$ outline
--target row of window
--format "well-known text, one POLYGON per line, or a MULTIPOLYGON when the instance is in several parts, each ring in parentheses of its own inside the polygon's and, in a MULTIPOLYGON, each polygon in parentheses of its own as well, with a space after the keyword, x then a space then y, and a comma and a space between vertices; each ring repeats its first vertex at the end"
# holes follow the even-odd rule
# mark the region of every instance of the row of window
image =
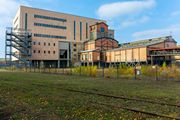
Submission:
POLYGON ((81 60, 89 60, 87 59, 92 60, 92 55, 90 53, 89 55, 87 54, 83 55, 82 54, 81 60))
MULTIPOLYGON (((36 45, 36 43, 39 45, 41 45, 41 42, 35 42, 34 40, 33 45, 36 45)), ((46 42, 44 42, 44 46, 46 46, 46 42)), ((49 46, 52 44, 48 43, 48 47, 49 46)), ((54 46, 57 44, 53 43, 53 47, 54 46)))
POLYGON ((82 40, 82 22, 80 22, 80 40, 82 40))
POLYGON ((45 34, 34 34, 34 37, 38 37, 49 38, 62 39, 66 39, 66 37, 64 36, 51 35, 45 34))
MULTIPOLYGON (((84 23, 80 22, 80 27, 79 25, 80 29, 80 40, 82 40, 82 30, 83 24, 84 23)), ((76 21, 74 21, 74 41, 76 38, 76 21)), ((88 39, 88 27, 89 27, 87 22, 86 25, 86 39, 88 39)))
MULTIPOLYGON (((51 51, 43 51, 44 54, 47 54, 45 53, 51 54, 51 51)), ((40 53, 42 52, 39 50, 38 51, 34 50, 33 53, 37 53, 35 52, 40 53)), ((53 54, 55 54, 55 51, 53 51, 53 54)))
POLYGON ((34 23, 34 26, 39 26, 51 28, 64 29, 66 29, 66 26, 61 26, 48 24, 40 23, 34 23))
POLYGON ((25 14, 25 30, 27 30, 28 22, 28 16, 26 12, 25 14))
POLYGON ((67 20, 62 18, 52 17, 48 16, 40 15, 35 14, 34 17, 35 18, 45 19, 49 20, 53 20, 57 21, 66 22, 67 20))

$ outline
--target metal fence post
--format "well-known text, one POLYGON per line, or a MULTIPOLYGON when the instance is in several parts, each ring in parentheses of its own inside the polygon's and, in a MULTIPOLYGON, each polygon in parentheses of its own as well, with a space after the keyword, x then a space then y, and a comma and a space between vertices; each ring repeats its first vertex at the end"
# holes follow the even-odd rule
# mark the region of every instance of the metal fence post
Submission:
POLYGON ((158 66, 156 66, 156 80, 158 80, 158 66))
POLYGON ((136 66, 135 64, 134 73, 135 77, 134 75, 135 81, 137 79, 136 72, 137 74, 136 66))
POLYGON ((104 64, 102 67, 102 76, 104 79, 104 64))
POLYGON ((80 67, 80 77, 81 75, 81 65, 80 67))
POLYGON ((119 68, 117 64, 117 66, 117 80, 118 78, 118 70, 119 68))

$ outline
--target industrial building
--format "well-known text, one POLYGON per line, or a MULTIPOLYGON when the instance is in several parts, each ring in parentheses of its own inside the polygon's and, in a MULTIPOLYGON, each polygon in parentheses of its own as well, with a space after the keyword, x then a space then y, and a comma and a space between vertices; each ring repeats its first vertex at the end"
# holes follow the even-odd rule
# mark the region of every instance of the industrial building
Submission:
POLYGON ((21 64, 28 65, 36 67, 44 66, 45 67, 67 67, 81 65, 89 65, 106 66, 118 64, 123 63, 130 65, 143 64, 162 64, 164 61, 168 63, 172 63, 180 60, 180 47, 177 46, 177 42, 170 36, 149 39, 120 44, 117 40, 114 39, 114 30, 109 29, 109 28, 105 21, 96 19, 83 17, 67 14, 45 10, 21 6, 18 11, 13 21, 13 27, 6 30, 6 61, 12 64, 21 64))
POLYGON ((21 5, 13 21, 13 28, 7 30, 6 35, 6 58, 12 61, 21 62, 29 61, 34 66, 38 66, 42 63, 44 66, 61 67, 67 67, 73 64, 79 63, 79 52, 83 46, 83 42, 87 41, 90 37, 89 26, 90 26, 98 22, 105 22, 107 21, 90 18, 73 15, 46 10, 22 6, 21 5), (29 51, 24 50, 27 46, 22 47, 21 43, 22 44, 29 44, 27 43, 23 43, 23 39, 26 37, 22 35, 29 35, 29 39, 31 42, 29 51), (28 56, 30 57, 23 57, 28 56))
POLYGON ((85 47, 83 51, 81 51, 81 61, 83 65, 95 65, 93 64, 100 66, 105 65, 103 66, 115 65, 121 63, 130 64, 128 65, 145 64, 162 64, 164 61, 168 63, 176 62, 178 59, 177 55, 180 55, 180 47, 177 46, 177 42, 171 37, 173 36, 168 36, 162 37, 136 41, 127 43, 119 44, 117 40, 116 40, 112 37, 108 36, 108 25, 105 25, 107 24, 102 22, 89 27, 90 28, 90 32, 92 35, 90 38, 90 40, 85 42, 84 45, 85 47))
POLYGON ((171 37, 173 36, 164 36, 166 37, 153 38, 151 39, 141 40, 133 42, 121 44, 119 48, 111 50, 110 50, 106 52, 107 60, 106 62, 111 64, 112 63, 132 63, 151 64, 162 64, 165 60, 165 62, 169 63, 173 62, 174 58, 173 60, 174 55, 173 54, 169 55, 167 55, 163 53, 161 55, 157 55, 161 52, 159 51, 172 51, 176 50, 179 51, 180 49, 176 44, 178 43, 171 37))
POLYGON ((97 23, 91 26, 90 27, 90 40, 84 42, 84 50, 80 51, 81 59, 81 63, 84 65, 98 65, 102 66, 101 64, 105 62, 106 61, 105 58, 106 54, 105 56, 107 50, 111 50, 117 48, 118 48, 118 41, 114 39, 114 31, 108 29, 108 25, 106 23, 102 22, 98 23, 97 23))

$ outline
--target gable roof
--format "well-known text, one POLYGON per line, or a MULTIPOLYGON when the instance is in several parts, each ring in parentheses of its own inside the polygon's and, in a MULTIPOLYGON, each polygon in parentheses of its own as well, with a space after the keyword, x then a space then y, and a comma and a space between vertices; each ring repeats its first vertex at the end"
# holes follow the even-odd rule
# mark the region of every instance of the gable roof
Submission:
POLYGON ((147 47, 148 46, 153 45, 164 42, 165 41, 169 41, 177 43, 172 37, 173 36, 166 36, 164 37, 154 38, 150 39, 142 40, 132 42, 121 44, 119 48, 111 49, 113 50, 107 50, 109 51, 124 50, 124 49, 133 48, 147 47))
POLYGON ((126 43, 120 44, 120 47, 125 48, 143 46, 148 46, 160 43, 167 41, 169 41, 177 43, 172 37, 173 36, 164 36, 166 37, 161 37, 149 39, 142 40, 126 43))
POLYGON ((107 26, 109 26, 104 22, 98 22, 90 26, 91 27, 96 25, 103 24, 107 26))

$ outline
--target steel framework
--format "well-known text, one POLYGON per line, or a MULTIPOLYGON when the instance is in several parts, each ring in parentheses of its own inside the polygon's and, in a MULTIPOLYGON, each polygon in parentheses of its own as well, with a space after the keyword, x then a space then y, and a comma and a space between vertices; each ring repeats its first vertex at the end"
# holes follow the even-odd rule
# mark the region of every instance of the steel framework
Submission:
POLYGON ((32 35, 30 31, 31 30, 19 29, 7 28, 6 30, 5 51, 5 56, 6 64, 9 65, 14 65, 19 66, 17 65, 24 66, 30 66, 31 64, 30 58, 31 56, 31 49, 32 35))

